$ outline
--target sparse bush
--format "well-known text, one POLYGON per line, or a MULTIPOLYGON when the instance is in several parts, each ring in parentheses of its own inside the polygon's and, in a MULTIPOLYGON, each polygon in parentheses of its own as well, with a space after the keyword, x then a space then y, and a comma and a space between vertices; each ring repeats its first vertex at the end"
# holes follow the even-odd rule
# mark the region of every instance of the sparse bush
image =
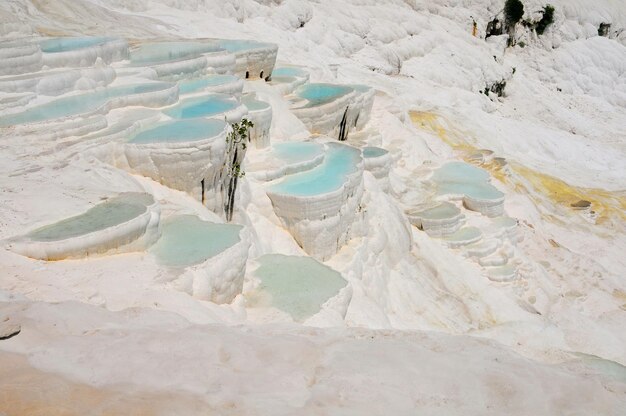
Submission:
POLYGON ((506 0, 504 8, 504 14, 506 23, 509 27, 513 26, 520 21, 524 14, 524 8, 523 3, 519 0, 506 0))
POLYGON ((538 35, 542 35, 550 24, 554 23, 554 14, 555 8, 549 4, 544 7, 542 19, 536 24, 536 31, 538 35))

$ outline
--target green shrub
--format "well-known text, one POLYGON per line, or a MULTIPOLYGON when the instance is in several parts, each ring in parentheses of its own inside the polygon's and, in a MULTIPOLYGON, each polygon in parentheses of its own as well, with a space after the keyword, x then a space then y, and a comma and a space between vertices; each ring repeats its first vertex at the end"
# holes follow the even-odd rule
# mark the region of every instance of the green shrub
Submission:
POLYGON ((550 24, 554 23, 554 14, 555 8, 549 4, 544 7, 542 19, 537 23, 536 27, 536 31, 538 35, 542 35, 550 24))
POLYGON ((519 0, 506 0, 504 8, 504 12, 505 20, 508 26, 512 26, 519 22, 524 14, 524 8, 523 3, 519 0))

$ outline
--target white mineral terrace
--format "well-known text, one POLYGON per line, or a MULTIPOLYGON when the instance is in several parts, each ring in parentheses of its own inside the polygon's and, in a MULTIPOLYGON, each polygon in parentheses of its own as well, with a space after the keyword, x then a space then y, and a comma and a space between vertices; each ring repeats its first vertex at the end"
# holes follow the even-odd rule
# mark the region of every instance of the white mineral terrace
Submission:
POLYGON ((387 150, 377 147, 367 146, 362 149, 362 153, 364 164, 364 169, 371 172, 373 176, 379 180, 383 189, 387 190, 389 187, 389 175, 392 165, 392 159, 390 154, 387 150))
POLYGON ((278 49, 277 45, 269 43, 258 42, 249 40, 228 40, 225 39, 216 41, 219 46, 235 55, 236 59, 236 63, 234 73, 241 78, 250 79, 270 79, 275 65, 278 49))
POLYGON ((272 416, 277 415, 530 415, 623 416, 626 405, 626 157, 626 5, 616 0, 552 0, 548 2, 522 0, 524 11, 517 25, 507 20, 511 0, 315 0, 53 0, 0 0, 0 415, 272 416), (495 20, 509 25, 503 34, 494 33, 495 20))
POLYGON ((171 285, 197 298, 218 303, 229 303, 242 291, 248 253, 250 245, 249 238, 241 226, 208 222, 191 215, 180 215, 164 219, 161 237, 149 251, 157 257, 158 262, 168 268, 181 270, 182 272, 171 285))
POLYGON ((124 39, 104 37, 68 38, 62 37, 48 39, 41 41, 39 45, 42 51, 42 65, 48 67, 86 67, 94 65, 98 59, 108 64, 116 61, 120 61, 128 58, 128 43, 124 39))
POLYGON ((160 231, 159 222, 160 212, 158 204, 151 195, 143 193, 124 193, 95 206, 82 214, 33 230, 22 236, 9 240, 7 248, 18 253, 35 259, 48 260, 57 260, 134 251, 143 251, 159 237, 160 231))
POLYGON ((325 146, 319 143, 307 141, 305 142, 284 142, 273 145, 263 153, 259 153, 255 161, 247 165, 247 169, 256 178, 263 181, 272 181, 294 173, 310 170, 323 162, 325 155, 325 146))
POLYGON ((330 259, 353 235, 353 223, 361 221, 359 206, 363 192, 363 163, 360 151, 352 147, 330 142, 323 162, 310 170, 290 175, 268 187, 268 195, 272 201, 276 213, 301 247, 311 256, 321 260, 330 259))
POLYGON ((435 171, 432 177, 432 181, 436 184, 438 193, 453 199, 462 199, 464 204, 468 209, 479 212, 485 215, 493 217, 503 215, 504 199, 504 194, 489 183, 489 174, 483 170, 462 162, 452 162, 444 165, 439 169, 435 171))
POLYGON ((182 99, 179 103, 165 110, 164 113, 174 119, 188 119, 201 117, 219 119, 225 120, 230 123, 236 123, 242 120, 248 113, 248 109, 235 97, 224 94, 206 94, 204 95, 182 99))
POLYGON ((218 171, 224 165, 226 136, 232 130, 225 121, 217 119, 189 119, 164 121, 133 134, 127 142, 120 145, 115 158, 116 165, 141 175, 146 176, 171 188, 187 192, 198 200, 202 200, 203 192, 206 192, 205 198, 211 198, 215 191, 212 187, 218 171))
POLYGON ((345 138, 351 129, 360 129, 367 123, 374 99, 374 93, 372 89, 359 86, 328 84, 320 84, 310 83, 297 88, 293 93, 291 110, 307 127, 312 133, 339 135, 343 134, 345 138))
POLYGON ((242 102, 248 110, 247 118, 254 123, 250 131, 250 139, 254 144, 256 148, 264 148, 270 146, 270 130, 272 118, 272 107, 267 103, 257 99, 255 95, 249 94, 243 97, 242 102))

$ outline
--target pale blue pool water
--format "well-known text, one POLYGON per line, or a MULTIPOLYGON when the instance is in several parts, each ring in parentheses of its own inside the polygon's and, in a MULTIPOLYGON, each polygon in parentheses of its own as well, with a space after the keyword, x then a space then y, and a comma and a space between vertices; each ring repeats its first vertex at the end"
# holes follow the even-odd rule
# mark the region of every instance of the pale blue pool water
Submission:
POLYGON ((296 163, 313 159, 324 153, 324 145, 312 142, 287 142, 273 145, 272 149, 275 156, 280 159, 283 160, 289 164, 296 163))
POLYGON ((513 218, 504 216, 500 216, 502 217, 493 218, 491 223, 497 227, 511 228, 510 227, 518 226, 517 225, 517 220, 513 218))
POLYGON ((275 68, 272 72, 272 78, 279 77, 305 77, 309 74, 305 70, 295 67, 281 67, 275 68))
POLYGON ((503 198, 504 194, 488 182, 490 177, 488 172, 484 170, 463 162, 452 162, 444 165, 433 173, 432 179, 437 185, 439 194, 446 195, 444 194, 464 195, 476 199, 490 200, 503 198))
POLYGON ((515 266, 507 264, 508 265, 499 266, 495 267, 491 267, 487 269, 489 275, 493 277, 497 280, 503 278, 510 278, 514 276, 516 272, 515 266))
POLYGON ((209 87, 221 85, 235 82, 239 80, 236 76, 230 75, 209 75, 201 78, 183 81, 179 82, 179 93, 184 94, 195 92, 203 89, 209 87))
POLYGON ((363 157, 368 158, 374 158, 382 156, 388 153, 388 151, 384 149, 377 147, 364 147, 362 153, 363 153, 363 157))
POLYGON ((191 119, 187 120, 177 120, 160 123, 149 129, 140 132, 130 139, 129 143, 141 144, 152 143, 161 143, 166 142, 170 143, 195 141, 217 136, 227 128, 227 123, 222 120, 200 119, 191 119))
POLYGON ((482 232, 478 228, 474 227, 463 227, 454 233, 444 238, 447 239, 445 240, 456 242, 471 241, 479 238, 482 236, 482 232))
POLYGON ((346 146, 335 144, 330 144, 323 162, 318 166, 308 171, 290 175, 285 178, 278 183, 270 187, 270 192, 298 196, 310 196, 322 194, 334 191, 338 189, 345 183, 347 175, 355 171, 357 165, 360 159, 360 152, 356 149, 346 146))
POLYGON ((103 44, 113 39, 114 38, 102 37, 63 37, 59 38, 55 38, 42 41, 40 43, 41 50, 46 53, 55 53, 81 49, 103 44))
POLYGON ((438 184, 438 192, 443 195, 447 194, 460 195, 465 195, 472 198, 482 200, 492 200, 504 197, 504 194, 498 190, 492 185, 486 182, 484 183, 453 183, 446 182, 438 184))
POLYGON ((161 238, 149 249, 157 258, 159 263, 171 267, 184 267, 201 263, 234 245, 240 241, 240 233, 242 226, 227 224, 221 224, 204 221, 194 215, 181 215, 167 219, 163 224, 161 238))
POLYGON ((436 206, 413 214, 425 219, 444 219, 453 218, 459 215, 461 210, 452 203, 444 202, 436 206))
POLYGON ((294 94, 299 97, 305 99, 310 102, 306 106, 314 106, 330 102, 353 91, 352 88, 345 86, 332 84, 314 83, 310 83, 296 89, 294 94))
POLYGON ((149 194, 141 193, 126 193, 95 206, 84 213, 35 230, 26 235, 32 240, 44 242, 57 241, 79 236, 111 227, 128 221, 146 212, 147 206, 152 204, 154 200, 149 194))
POLYGON ((168 115, 173 118, 182 119, 194 118, 211 116, 227 112, 235 108, 240 104, 233 98, 225 95, 217 94, 212 94, 204 96, 185 99, 175 106, 164 111, 168 115))
POLYGON ((140 45, 138 48, 131 50, 130 59, 131 65, 137 66, 146 65, 151 65, 192 58, 197 57, 205 53, 215 52, 221 49, 218 45, 212 42, 160 42, 158 43, 148 43, 140 45))
POLYGON ((109 100, 116 97, 126 96, 162 90, 171 87, 173 84, 163 83, 151 83, 149 84, 135 84, 131 85, 107 88, 99 91, 58 99, 46 104, 38 106, 17 114, 0 117, 0 126, 6 126, 43 121, 91 112, 96 110, 102 106, 109 100))
POLYGON ((231 52, 238 52, 248 50, 255 49, 267 46, 269 44, 248 40, 217 40, 217 44, 222 48, 231 52))
POLYGON ((297 321, 303 321, 320 311, 322 305, 328 300, 338 294, 341 289, 347 285, 346 280, 336 271, 309 257, 288 256, 276 254, 263 255, 259 260, 260 266, 254 273, 261 281, 258 290, 269 295, 271 306, 290 314, 297 321))
POLYGON ((574 354, 580 357, 582 362, 600 373, 622 383, 626 383, 626 367, 617 362, 605 359, 594 355, 581 353, 576 353, 574 354))

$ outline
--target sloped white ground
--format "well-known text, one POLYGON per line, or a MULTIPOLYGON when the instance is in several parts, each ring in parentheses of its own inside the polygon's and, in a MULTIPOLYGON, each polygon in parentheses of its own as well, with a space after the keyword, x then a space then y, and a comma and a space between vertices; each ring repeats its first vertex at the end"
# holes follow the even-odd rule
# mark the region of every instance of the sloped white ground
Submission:
MULTIPOLYGON (((381 132, 381 145, 391 151, 395 164, 390 197, 367 172, 365 182, 369 237, 352 241, 327 264, 343 273, 354 289, 345 320, 321 319, 317 325, 383 328, 385 332, 276 326, 246 307, 242 296, 226 307, 197 301, 169 287, 174 278, 143 253, 55 263, 34 262, 7 251, 0 252, 1 289, 42 302, 77 301, 98 306, 3 303, 2 314, 22 323, 24 333, 0 343, 4 357, 27 356, 21 372, 40 371, 71 382, 72 389, 90 385, 104 392, 119 388, 130 397, 180 393, 177 409, 163 414, 190 414, 208 404, 226 414, 300 414, 352 414, 408 414, 419 408, 429 414, 620 414, 625 407, 624 368, 609 362, 600 373, 589 364, 558 364, 575 358, 570 351, 596 355, 626 366, 626 240, 622 212, 626 185, 625 34, 609 39, 597 37, 598 23, 611 22, 615 31, 626 27, 626 10, 620 1, 554 1, 557 22, 541 39, 526 38, 527 47, 504 50, 502 38, 485 41, 470 36, 473 17, 481 32, 502 4, 496 1, 268 1, 20 1, 0 2, 0 33, 7 37, 31 34, 116 34, 127 38, 178 37, 245 37, 279 44, 278 61, 309 67, 312 81, 333 81, 329 64, 339 64, 338 82, 367 84, 378 89, 370 125, 381 132), (527 185, 497 184, 506 194, 506 213, 521 220, 520 279, 510 284, 491 283, 476 265, 415 229, 410 229, 401 211, 422 198, 421 180, 428 166, 459 156, 432 131, 401 122, 397 115, 409 109, 436 113, 448 136, 461 143, 495 151, 497 155, 576 186, 605 190, 617 200, 613 220, 596 225, 527 185), (480 94, 487 83, 509 78, 504 100, 480 94), (488 337, 491 341, 401 330, 437 331, 488 337)), ((90 142, 68 139, 57 142, 8 135, 0 142, 0 239, 85 211, 104 196, 145 188, 161 200, 163 213, 196 213, 210 220, 212 216, 190 197, 100 163, 89 154, 90 142)), ((250 178, 242 185, 242 210, 236 221, 252 226, 251 258, 265 253, 304 254, 280 223, 260 184, 250 178)), ((307 137, 303 127, 264 83, 254 83, 249 88, 265 92, 274 112, 272 141, 307 137)), ((538 10, 544 4, 528 0, 527 10, 538 10)), ((25 396, 20 403, 34 400, 34 394, 25 396)), ((12 385, 8 374, 1 381, 12 385)))

